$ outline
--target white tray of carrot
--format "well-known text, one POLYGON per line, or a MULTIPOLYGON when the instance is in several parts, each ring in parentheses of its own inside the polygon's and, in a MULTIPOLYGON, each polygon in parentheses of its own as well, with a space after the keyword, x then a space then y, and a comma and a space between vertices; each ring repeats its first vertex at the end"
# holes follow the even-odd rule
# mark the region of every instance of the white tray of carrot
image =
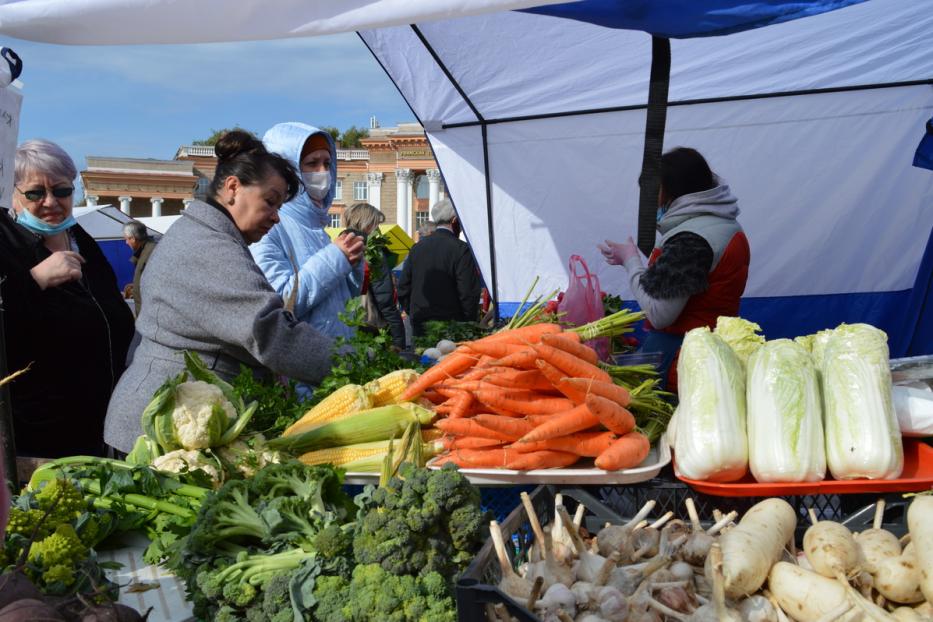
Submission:
MULTIPOLYGON (((526 484, 607 485, 630 484, 646 481, 658 476, 662 468, 671 462, 671 451, 666 438, 662 437, 656 445, 652 446, 646 459, 637 467, 615 471, 606 471, 594 467, 591 459, 582 459, 572 468, 560 468, 523 471, 500 468, 461 468, 460 470, 473 484, 486 486, 526 484)), ((436 459, 428 463, 429 468, 438 469, 442 467, 433 465, 436 459)))

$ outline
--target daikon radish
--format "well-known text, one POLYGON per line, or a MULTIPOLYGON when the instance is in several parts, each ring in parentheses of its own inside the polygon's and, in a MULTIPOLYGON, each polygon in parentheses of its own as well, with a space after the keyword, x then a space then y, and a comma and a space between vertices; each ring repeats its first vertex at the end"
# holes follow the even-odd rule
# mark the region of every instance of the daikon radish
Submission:
MULTIPOLYGON (((725 593, 732 599, 755 593, 764 583, 773 564, 781 558, 786 543, 793 537, 796 524, 796 512, 787 502, 777 498, 771 498, 758 503, 747 511, 737 526, 722 534, 718 540, 722 550, 725 593)), ((710 563, 707 559, 707 580, 712 578, 710 563)))
POLYGON ((895 619, 899 622, 924 622, 928 619, 922 616, 913 609, 909 607, 897 607, 892 613, 895 619))
POLYGON ((860 551, 862 568, 873 576, 877 572, 878 564, 886 559, 899 557, 901 553, 901 546, 897 537, 889 531, 881 528, 885 504, 884 500, 878 500, 873 527, 857 534, 855 539, 860 551))
POLYGON ((921 576, 915 545, 912 543, 907 545, 899 557, 886 558, 879 563, 874 578, 874 587, 888 600, 902 604, 915 604, 923 601, 924 597, 919 588, 921 576))
POLYGON ((804 551, 808 560, 816 572, 826 577, 835 578, 841 577, 844 582, 849 575, 854 573, 859 568, 859 549, 852 534, 844 525, 831 521, 818 521, 807 529, 803 541, 804 551))
POLYGON ((783 611, 796 620, 803 622, 815 622, 824 618, 826 614, 837 611, 845 612, 852 607, 847 591, 843 585, 836 581, 786 562, 778 562, 772 567, 768 576, 768 588, 783 611))
POLYGON ((920 576, 920 589, 926 600, 933 603, 933 496, 916 496, 909 507, 907 516, 910 535, 915 547, 920 576))

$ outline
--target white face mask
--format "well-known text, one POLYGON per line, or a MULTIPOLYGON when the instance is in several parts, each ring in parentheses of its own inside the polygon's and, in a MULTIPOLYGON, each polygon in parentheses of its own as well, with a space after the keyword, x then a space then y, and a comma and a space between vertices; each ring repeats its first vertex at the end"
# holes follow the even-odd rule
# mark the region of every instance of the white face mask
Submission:
POLYGON ((303 183, 310 197, 318 201, 324 200, 330 188, 331 181, 329 171, 324 172, 303 172, 301 175, 303 183))

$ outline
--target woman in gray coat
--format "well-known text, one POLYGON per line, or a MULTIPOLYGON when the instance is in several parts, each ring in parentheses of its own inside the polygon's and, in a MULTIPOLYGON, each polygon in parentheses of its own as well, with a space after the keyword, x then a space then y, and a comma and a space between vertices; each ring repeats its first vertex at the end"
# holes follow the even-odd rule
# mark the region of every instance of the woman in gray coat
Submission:
POLYGON ((290 314, 253 259, 247 246, 259 240, 279 221, 278 209, 301 189, 301 181, 286 159, 266 151, 262 143, 245 132, 233 131, 224 136, 215 147, 218 163, 207 202, 194 201, 165 235, 153 253, 142 279, 143 310, 135 325, 142 339, 110 400, 104 431, 105 442, 120 452, 129 452, 141 432, 140 415, 160 385, 184 369, 183 350, 195 351, 217 374, 230 380, 244 363, 258 372, 279 374, 310 383, 318 383, 330 369, 331 340, 290 314))

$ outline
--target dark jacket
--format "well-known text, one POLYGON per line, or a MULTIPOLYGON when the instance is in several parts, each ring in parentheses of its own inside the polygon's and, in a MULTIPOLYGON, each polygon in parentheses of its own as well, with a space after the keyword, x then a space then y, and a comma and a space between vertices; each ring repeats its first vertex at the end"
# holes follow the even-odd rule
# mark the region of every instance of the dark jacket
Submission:
POLYGON ((78 224, 70 230, 86 263, 82 266, 83 279, 42 291, 29 273, 32 268, 51 255, 41 237, 14 223, 7 211, 0 208, 0 272, 8 369, 11 373, 32 364, 30 370, 10 384, 17 452, 24 455, 49 457, 102 452, 104 419, 110 395, 124 369, 127 352, 133 333, 133 316, 117 287, 114 272, 96 243, 78 224))
POLYGON ((141 311, 142 300, 141 299, 141 278, 150 257, 156 246, 157 243, 153 238, 146 241, 138 254, 134 253, 130 260, 135 264, 133 283, 133 297, 135 305, 135 315, 138 317, 141 311))
POLYGON ((431 320, 442 320, 473 321, 477 320, 481 283, 478 270, 469 245, 444 228, 438 228, 435 233, 419 241, 411 250, 404 264, 399 287, 399 298, 403 308, 410 315, 415 333, 420 334, 424 322, 431 320))
POLYGON ((384 322, 390 333, 394 346, 404 349, 406 345, 406 336, 404 326, 398 306, 397 293, 391 269, 389 268, 392 257, 389 251, 385 249, 381 278, 374 280, 370 277, 369 288, 366 295, 371 296, 379 316, 384 322))
POLYGON ((237 375, 241 363, 259 372, 266 370, 310 383, 318 383, 329 371, 332 341, 284 309, 282 298, 274 291, 252 256, 243 237, 223 208, 195 200, 160 241, 142 278, 143 310, 136 323, 141 340, 130 365, 114 392, 108 408, 105 429, 105 442, 123 452, 129 452, 141 431, 140 416, 156 390, 168 379, 184 370, 183 351, 188 350, 198 353, 207 366, 228 380, 237 375))

